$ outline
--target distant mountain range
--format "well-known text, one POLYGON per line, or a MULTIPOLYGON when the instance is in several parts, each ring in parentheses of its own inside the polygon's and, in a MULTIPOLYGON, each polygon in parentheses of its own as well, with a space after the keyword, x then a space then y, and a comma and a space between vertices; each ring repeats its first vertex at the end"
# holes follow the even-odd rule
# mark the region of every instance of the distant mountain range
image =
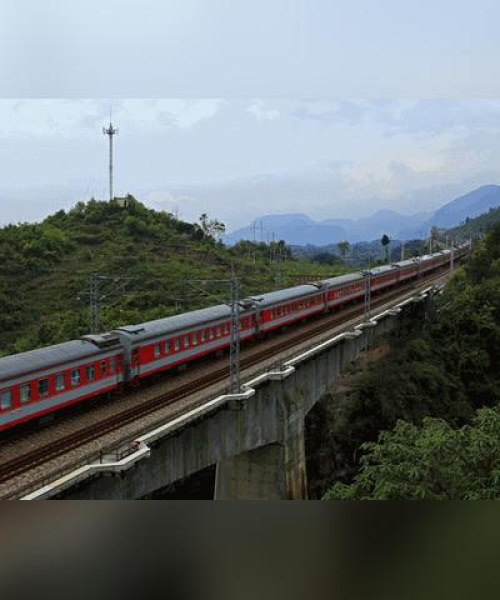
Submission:
POLYGON ((448 229, 459 225, 468 218, 472 219, 479 216, 493 208, 500 206, 500 186, 496 185, 485 185, 444 205, 434 213, 434 215, 425 222, 415 227, 403 230, 399 233, 402 239, 412 239, 418 237, 418 232, 423 229, 427 234, 432 226, 448 229))
POLYGON ((468 218, 473 218, 493 208, 500 206, 500 185, 485 185, 446 204, 433 213, 423 212, 410 215, 403 215, 390 210, 380 210, 368 217, 356 219, 329 219, 322 221, 315 221, 305 214, 267 215, 257 219, 248 226, 224 236, 223 241, 228 244, 233 244, 242 239, 264 241, 284 239, 289 244, 302 246, 306 245, 325 246, 346 239, 352 243, 379 239, 384 233, 396 239, 414 239, 428 235, 431 227, 448 228, 456 226, 468 218))

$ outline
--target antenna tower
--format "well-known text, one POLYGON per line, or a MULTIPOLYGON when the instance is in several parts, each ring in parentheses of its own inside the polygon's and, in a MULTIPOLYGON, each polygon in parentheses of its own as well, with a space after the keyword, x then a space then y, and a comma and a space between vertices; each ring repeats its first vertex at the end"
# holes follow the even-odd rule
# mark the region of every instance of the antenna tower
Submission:
POLYGON ((119 130, 113 127, 112 120, 111 109, 110 112, 110 121, 108 129, 104 126, 102 130, 104 135, 107 135, 109 138, 109 190, 110 200, 114 199, 113 198, 113 136, 118 134, 119 130))

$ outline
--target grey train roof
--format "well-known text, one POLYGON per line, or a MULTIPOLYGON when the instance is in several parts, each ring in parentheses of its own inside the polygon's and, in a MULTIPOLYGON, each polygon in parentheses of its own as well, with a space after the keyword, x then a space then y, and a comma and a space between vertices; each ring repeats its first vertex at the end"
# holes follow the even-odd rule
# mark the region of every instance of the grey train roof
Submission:
POLYGON ((327 279, 321 281, 321 283, 330 287, 335 287, 339 285, 348 284, 359 280, 364 278, 363 272, 356 272, 331 278, 327 279))
POLYGON ((231 314, 230 307, 226 305, 218 305, 216 306, 180 314, 136 325, 127 325, 116 329, 117 332, 129 334, 135 340, 142 340, 152 338, 201 325, 207 322, 225 318, 229 318, 231 314))
POLYGON ((317 293, 318 291, 318 287, 314 285, 305 284, 307 285, 302 285, 296 286, 282 290, 266 293, 259 295, 251 296, 250 298, 258 302, 258 306, 268 306, 283 301, 291 300, 308 294, 317 293))
POLYGON ((66 363, 86 357, 98 351, 95 345, 88 341, 79 340, 70 341, 44 348, 32 350, 18 354, 0 358, 0 381, 14 378, 20 375, 33 371, 38 370, 62 363, 66 363))
POLYGON ((394 266, 401 268, 405 268, 411 266, 416 266, 417 263, 416 263, 415 259, 407 259, 407 260, 396 262, 398 263, 394 263, 394 266))
POLYGON ((370 269, 371 275, 375 275, 375 276, 379 275, 393 271, 396 267, 388 265, 383 265, 385 266, 381 266, 370 269))

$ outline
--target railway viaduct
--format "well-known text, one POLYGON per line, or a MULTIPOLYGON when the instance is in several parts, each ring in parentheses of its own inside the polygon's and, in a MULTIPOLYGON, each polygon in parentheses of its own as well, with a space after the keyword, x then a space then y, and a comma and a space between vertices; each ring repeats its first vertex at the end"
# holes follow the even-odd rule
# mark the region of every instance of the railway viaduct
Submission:
POLYGON ((102 458, 99 462, 82 466, 28 495, 25 499, 59 498, 76 499, 139 499, 211 466, 216 466, 215 499, 307 499, 307 481, 304 430, 306 415, 323 396, 342 370, 365 350, 402 326, 406 320, 419 319, 429 310, 436 288, 431 287, 346 332, 321 342, 281 365, 278 369, 269 371, 244 384, 241 394, 217 397, 135 440, 130 449, 122 455, 102 458))

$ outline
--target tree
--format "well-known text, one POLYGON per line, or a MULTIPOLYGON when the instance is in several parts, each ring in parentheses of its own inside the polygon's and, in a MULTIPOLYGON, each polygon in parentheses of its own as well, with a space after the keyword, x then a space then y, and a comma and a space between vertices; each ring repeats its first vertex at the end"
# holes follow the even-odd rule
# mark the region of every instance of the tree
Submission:
POLYGON ((216 219, 210 219, 206 213, 204 213, 199 217, 200 225, 202 231, 206 237, 211 237, 217 240, 225 233, 226 227, 224 223, 216 219))
POLYGON ((393 430, 381 433, 377 442, 362 445, 366 453, 361 460, 361 469, 351 485, 336 483, 326 495, 325 499, 406 500, 412 499, 443 500, 500 499, 500 407, 480 409, 471 424, 458 429, 454 428, 444 420, 427 418, 421 427, 400 420, 393 430))
POLYGON ((389 260, 389 245, 391 241, 390 237, 386 234, 384 234, 381 239, 381 244, 383 247, 385 251, 385 259, 387 263, 389 260))
POLYGON ((343 241, 338 242, 337 246, 341 255, 342 260, 345 261, 346 255, 350 248, 350 242, 346 240, 341 240, 343 241))

